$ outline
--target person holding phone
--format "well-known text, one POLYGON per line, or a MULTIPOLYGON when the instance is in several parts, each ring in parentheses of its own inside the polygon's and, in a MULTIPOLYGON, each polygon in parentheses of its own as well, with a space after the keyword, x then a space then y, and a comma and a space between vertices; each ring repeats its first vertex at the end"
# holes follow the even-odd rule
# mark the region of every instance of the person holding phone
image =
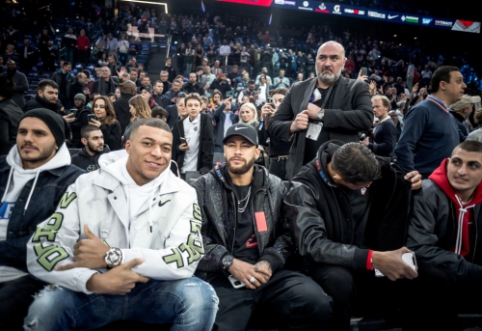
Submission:
POLYGON ((118 150, 122 148, 121 141, 121 127, 120 123, 116 119, 116 114, 114 110, 113 106, 111 102, 107 96, 99 96, 94 100, 92 110, 93 114, 90 114, 89 119, 89 125, 97 127, 101 129, 104 139, 105 144, 107 145, 111 151, 118 150))
POLYGON ((303 166, 298 174, 292 179, 291 188, 284 199, 284 212, 291 227, 300 256, 297 260, 303 261, 302 266, 333 300, 334 315, 330 325, 330 330, 350 330, 350 319, 354 310, 362 309, 361 314, 373 311, 381 314, 392 311, 400 301, 392 299, 398 296, 399 283, 387 282, 386 278, 392 281, 404 278, 412 279, 417 277, 417 271, 403 261, 402 255, 410 251, 405 246, 412 190, 420 189, 422 184, 421 177, 416 171, 406 174, 391 164, 388 158, 376 156, 366 147, 358 142, 347 143, 332 140, 325 143, 317 151, 315 159, 303 166), (382 274, 387 277, 375 277, 375 270, 382 274), (355 302, 363 302, 363 307, 358 307, 355 302))
POLYGON ((273 321, 275 325, 269 327, 287 330, 323 330, 332 314, 332 301, 314 281, 300 273, 284 269, 286 261, 294 252, 293 239, 281 212, 281 205, 286 189, 279 178, 269 174, 265 168, 254 164, 260 153, 257 132, 252 126, 242 123, 238 123, 229 127, 223 140, 226 163, 215 167, 207 174, 199 178, 193 185, 197 192, 203 225, 201 231, 204 241, 205 254, 198 266, 196 274, 213 286, 219 299, 219 306, 214 325, 214 330, 244 331, 253 315, 259 316, 263 320, 273 321))
POLYGON ((173 131, 173 160, 176 161, 182 177, 184 180, 186 172, 191 171, 198 171, 202 174, 206 174, 213 165, 214 147, 214 128, 210 116, 206 114, 200 114, 202 101, 198 93, 193 93, 187 95, 184 99, 184 105, 188 116, 176 122, 173 131))

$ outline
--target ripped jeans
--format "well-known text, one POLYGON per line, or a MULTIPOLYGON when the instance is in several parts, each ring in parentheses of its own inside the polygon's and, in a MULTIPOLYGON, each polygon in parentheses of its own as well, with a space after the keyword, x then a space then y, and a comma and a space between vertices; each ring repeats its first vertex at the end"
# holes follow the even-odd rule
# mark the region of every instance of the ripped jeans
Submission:
POLYGON ((115 321, 124 320, 137 321, 152 324, 162 324, 173 323, 171 330, 182 331, 211 330, 217 310, 218 299, 212 287, 207 283, 196 277, 192 277, 187 279, 172 281, 151 280, 146 283, 137 283, 134 289, 125 296, 117 295, 104 295, 79 293, 54 285, 49 285, 37 295, 29 310, 28 314, 24 321, 24 330, 43 330, 47 331, 64 330, 85 330, 96 329, 115 321))

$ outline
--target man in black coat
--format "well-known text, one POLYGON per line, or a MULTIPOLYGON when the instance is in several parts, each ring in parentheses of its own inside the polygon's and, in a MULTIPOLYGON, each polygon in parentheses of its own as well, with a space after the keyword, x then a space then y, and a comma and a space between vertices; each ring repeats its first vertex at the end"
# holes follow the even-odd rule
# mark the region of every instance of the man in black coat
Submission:
POLYGON ((413 279, 418 273, 402 261, 402 254, 409 252, 405 245, 410 205, 411 189, 418 189, 421 185, 421 177, 416 171, 406 175, 396 168, 391 166, 389 159, 377 157, 366 147, 359 143, 344 143, 340 141, 329 141, 320 147, 314 160, 303 166, 298 174, 292 180, 290 190, 284 200, 284 209, 287 220, 291 223, 299 253, 305 260, 304 270, 334 299, 334 316, 331 326, 331 330, 348 330, 356 299, 361 298, 364 303, 363 308, 381 313, 399 302, 390 297, 399 287, 385 279, 395 280, 403 278, 413 279), (374 270, 379 270, 386 278, 375 278, 374 270))
POLYGON ((104 140, 102 132, 99 128, 91 125, 87 125, 82 128, 81 133, 81 141, 84 146, 80 152, 72 157, 72 164, 80 168, 89 172, 99 169, 99 165, 98 163, 99 159, 102 154, 110 152, 109 146, 104 145, 104 140))
POLYGON ((27 78, 24 73, 18 71, 16 63, 12 60, 7 60, 7 71, 1 75, 13 80, 14 86, 14 93, 12 97, 13 101, 21 108, 25 106, 24 93, 29 89, 29 84, 27 78))
POLYGON ((184 92, 188 93, 186 94, 193 93, 197 93, 201 95, 204 95, 204 88, 197 83, 197 78, 196 74, 192 72, 192 73, 189 74, 189 78, 188 82, 184 84, 183 88, 182 88, 184 92))
POLYGON ((286 141, 293 141, 287 166, 287 177, 292 178, 300 170, 301 166, 309 162, 314 158, 319 147, 325 142, 331 140, 339 140, 345 142, 355 142, 359 140, 359 132, 367 131, 372 127, 373 115, 368 85, 360 81, 345 78, 340 76, 345 63, 345 52, 342 45, 333 41, 329 41, 320 46, 317 53, 316 68, 317 77, 296 83, 290 90, 272 119, 269 128, 271 138, 286 141))
POLYGON ((129 101, 132 97, 136 95, 137 89, 136 85, 132 81, 123 82, 123 86, 121 88, 121 97, 116 101, 113 104, 116 115, 116 117, 119 122, 121 126, 121 132, 125 132, 125 129, 130 122, 132 115, 129 110, 130 110, 129 101))
POLYGON ((24 40, 24 45, 18 49, 19 58, 20 66, 23 72, 27 74, 31 71, 33 66, 37 59, 37 52, 35 48, 30 45, 30 40, 26 38, 24 40))

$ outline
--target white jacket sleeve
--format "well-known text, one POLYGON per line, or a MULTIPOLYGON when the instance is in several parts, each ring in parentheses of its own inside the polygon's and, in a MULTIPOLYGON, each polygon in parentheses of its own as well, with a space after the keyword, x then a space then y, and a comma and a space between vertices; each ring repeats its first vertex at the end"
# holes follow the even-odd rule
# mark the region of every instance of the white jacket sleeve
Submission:
POLYGON ((46 282, 59 285, 77 292, 91 293, 86 288, 86 283, 96 271, 88 268, 75 268, 63 271, 55 271, 57 266, 73 263, 73 247, 79 238, 80 226, 78 212, 78 201, 76 191, 78 181, 69 187, 62 197, 56 210, 50 218, 38 225, 36 231, 27 244, 27 266, 30 273, 36 277, 46 282))
POLYGON ((202 218, 195 191, 188 194, 181 194, 184 207, 179 205, 182 211, 181 215, 175 223, 170 232, 166 237, 164 248, 156 250, 145 248, 122 249, 123 253, 123 263, 124 263, 136 258, 144 259, 143 263, 133 268, 132 270, 146 277, 154 279, 171 280, 181 279, 191 277, 194 273, 198 264, 204 253, 204 249, 201 232, 202 218))

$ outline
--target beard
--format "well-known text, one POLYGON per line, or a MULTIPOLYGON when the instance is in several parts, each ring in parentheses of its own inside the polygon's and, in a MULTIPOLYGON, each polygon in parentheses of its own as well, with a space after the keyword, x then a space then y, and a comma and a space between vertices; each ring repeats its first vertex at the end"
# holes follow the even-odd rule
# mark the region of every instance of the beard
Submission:
POLYGON ((323 72, 325 68, 322 68, 322 72, 318 73, 317 74, 317 78, 322 82, 327 84, 331 84, 337 81, 341 75, 341 70, 336 74, 332 72, 330 73, 323 73, 323 72))
POLYGON ((97 154, 98 153, 102 152, 104 147, 105 146, 101 145, 98 147, 97 148, 95 144, 91 144, 91 143, 89 140, 86 147, 92 152, 97 154))
POLYGON ((246 159, 241 159, 244 161, 244 165, 243 165, 240 167, 233 167, 231 164, 231 159, 229 159, 227 163, 227 167, 230 173, 237 175, 242 175, 250 171, 254 164, 256 159, 254 158, 250 159, 252 160, 247 161, 246 159))
POLYGON ((40 150, 36 147, 29 143, 24 143, 20 149, 19 147, 19 153, 21 156, 22 160, 24 160, 30 162, 38 162, 49 158, 52 154, 56 148, 55 144, 51 146, 44 150, 40 150), (29 155, 25 153, 22 149, 24 146, 34 147, 39 153, 39 155, 35 157, 29 155))

